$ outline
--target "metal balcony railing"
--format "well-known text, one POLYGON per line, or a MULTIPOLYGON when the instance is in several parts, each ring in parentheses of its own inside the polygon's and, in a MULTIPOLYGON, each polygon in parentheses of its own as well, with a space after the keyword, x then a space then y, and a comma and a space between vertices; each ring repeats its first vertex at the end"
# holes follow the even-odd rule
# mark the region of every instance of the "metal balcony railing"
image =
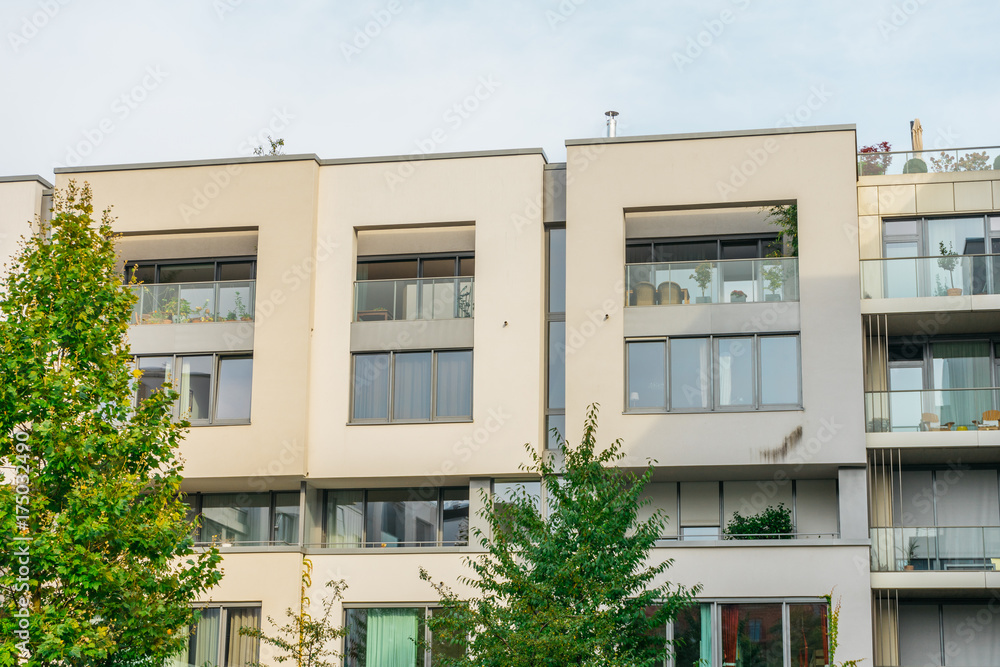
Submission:
POLYGON ((997 409, 1000 404, 1000 388, 978 388, 974 389, 941 389, 885 391, 866 392, 866 429, 868 433, 973 430, 997 430, 998 426, 992 415, 984 414, 997 409))
POLYGON ((425 320, 472 318, 474 314, 474 277, 447 277, 443 278, 423 278, 388 280, 374 280, 356 281, 354 288, 354 321, 425 320))
POLYGON ((871 527, 871 568, 873 572, 924 571, 976 571, 997 570, 1000 565, 1000 527, 966 526, 947 527, 936 526, 932 527, 871 527))
POLYGON ((788 301, 797 301, 799 297, 798 257, 680 262, 627 264, 625 268, 625 306, 637 306, 788 301))
POLYGON ((133 307, 131 323, 135 325, 152 324, 168 324, 237 321, 254 321, 255 285, 254 280, 185 283, 141 284, 129 286, 138 297, 133 307))
POLYGON ((959 148, 940 150, 905 151, 894 152, 858 153, 858 176, 903 174, 908 173, 942 173, 951 172, 996 170, 1000 169, 1000 146, 959 148))
POLYGON ((861 282, 862 298, 896 298, 939 297, 988 294, 1000 294, 1000 255, 961 255, 901 258, 861 259, 861 282))

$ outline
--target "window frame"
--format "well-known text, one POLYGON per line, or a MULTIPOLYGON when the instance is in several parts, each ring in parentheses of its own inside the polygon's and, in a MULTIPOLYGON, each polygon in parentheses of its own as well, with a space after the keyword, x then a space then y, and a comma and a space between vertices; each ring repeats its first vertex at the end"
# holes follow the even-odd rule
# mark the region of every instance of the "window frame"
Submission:
MULTIPOLYGON (((344 603, 342 605, 342 627, 349 631, 348 613, 352 610, 393 609, 418 609, 422 611, 419 628, 420 640, 417 646, 417 667, 433 667, 435 663, 433 653, 434 640, 428 619, 437 611, 444 609, 437 605, 429 605, 425 603, 387 603, 375 605, 371 603, 344 603)), ((347 654, 349 649, 348 642, 350 638, 349 634, 345 634, 339 645, 345 656, 343 664, 347 665, 355 663, 349 661, 347 654)))
POLYGON ((714 334, 683 336, 638 337, 625 339, 624 352, 624 414, 684 414, 758 412, 803 410, 801 332, 775 332, 766 334, 752 333, 714 334), (671 383, 671 340, 705 340, 709 348, 711 369, 708 378, 709 408, 672 408, 671 403, 672 394, 671 383), (798 402, 790 404, 767 404, 762 401, 763 366, 760 340, 768 338, 794 338, 796 342, 798 377, 798 402), (664 389, 665 407, 630 407, 630 345, 634 343, 653 343, 662 342, 664 346, 664 389), (752 354, 753 389, 754 393, 752 405, 721 406, 720 387, 719 341, 725 339, 742 339, 751 338, 753 347, 752 354))
POLYGON ((474 409, 475 365, 474 348, 457 348, 414 349, 378 351, 359 351, 351 353, 351 365, 349 377, 349 416, 348 425, 381 424, 465 423, 474 422, 474 409), (431 370, 429 419, 395 419, 394 414, 395 392, 395 361, 397 354, 431 353, 431 370), (470 416, 438 416, 437 411, 438 371, 438 355, 444 352, 468 352, 470 356, 469 360, 470 380, 469 385, 470 391, 469 400, 470 416), (387 392, 386 418, 356 418, 356 388, 357 360, 358 356, 386 356, 388 360, 386 380, 387 392))
POLYGON ((417 261, 417 275, 411 278, 399 278, 403 280, 414 280, 424 278, 424 261, 431 261, 454 258, 454 274, 446 277, 475 277, 474 273, 470 276, 462 276, 461 271, 461 260, 475 259, 475 251, 457 251, 455 252, 423 253, 414 253, 379 255, 366 255, 358 256, 355 261, 355 281, 370 280, 357 277, 361 264, 370 264, 409 261, 417 261))
MULTIPOLYGON (((560 437, 565 439, 565 382, 567 346, 565 332, 566 312, 552 310, 552 231, 563 232, 564 253, 561 264, 566 267, 565 247, 566 239, 566 223, 546 225, 545 236, 545 260, 546 264, 545 277, 545 361, 543 394, 544 400, 544 425, 543 440, 546 449, 554 449, 557 442, 551 431, 552 427, 558 429, 560 437), (563 323, 563 337, 562 341, 564 386, 563 387, 563 407, 553 407, 550 403, 550 390, 552 363, 551 355, 552 347, 552 328, 555 323, 563 323), (561 429, 556 425, 561 419, 562 425, 561 429)), ((564 288, 566 283, 566 276, 562 275, 564 288)), ((565 309, 565 293, 562 298, 565 309)))
MULTIPOLYGON (((261 602, 234 602, 230 603, 204 602, 192 603, 192 608, 200 610, 207 609, 220 609, 218 652, 215 663, 219 667, 224 667, 228 665, 227 656, 229 647, 227 630, 230 610, 239 609, 256 609, 258 613, 258 627, 262 626, 264 620, 261 602)), ((260 639, 247 637, 247 640, 256 642, 258 659, 260 655, 260 639)), ((190 662, 191 641, 193 637, 189 635, 188 640, 187 658, 190 662)), ((189 634, 192 628, 197 628, 197 624, 188 628, 189 634)))
MULTIPOLYGON (((390 548, 381 541, 368 541, 368 524, 370 511, 369 491, 414 491, 414 487, 388 487, 386 488, 338 488, 322 489, 320 518, 322 548, 339 550, 370 549, 390 548), (361 532, 359 546, 344 546, 330 543, 330 536, 328 532, 329 509, 330 505, 328 499, 331 492, 358 492, 362 493, 361 532)), ((446 543, 444 539, 444 496, 446 491, 462 490, 466 491, 469 513, 467 519, 471 527, 472 509, 472 495, 468 486, 441 486, 435 487, 436 493, 434 500, 437 504, 435 532, 436 538, 433 544, 414 544, 403 542, 401 547, 390 547, 394 549, 463 548, 470 546, 471 535, 467 535, 466 540, 446 543)), ((415 500, 429 501, 429 499, 420 498, 418 493, 415 500)))
POLYGON ((251 277, 244 280, 256 280, 257 274, 257 255, 232 256, 197 258, 191 258, 160 260, 129 260, 124 263, 124 283, 129 284, 133 268, 154 268, 154 281, 149 283, 142 283, 147 285, 158 284, 184 284, 182 283, 161 283, 161 266, 168 266, 190 264, 201 264, 214 263, 214 278, 212 282, 221 281, 221 264, 251 263, 251 277))
POLYGON ((770 248, 779 239, 778 232, 762 232, 760 233, 749 233, 714 235, 639 237, 625 240, 625 252, 627 257, 628 248, 636 248, 648 245, 651 259, 647 262, 625 262, 626 265, 631 264, 686 262, 707 262, 722 261, 723 247, 724 243, 736 241, 757 241, 757 257, 751 259, 765 259, 770 248), (656 260, 656 245, 666 243, 715 243, 716 257, 712 259, 674 260, 656 260))
MULTIPOLYGON (((176 385, 179 380, 181 373, 180 360, 186 357, 212 357, 212 367, 209 391, 209 417, 205 419, 188 419, 190 426, 194 427, 211 426, 246 425, 252 424, 253 395, 252 388, 252 381, 253 371, 251 362, 251 379, 249 416, 245 419, 217 419, 219 393, 218 388, 223 360, 248 359, 252 362, 254 357, 252 352, 223 353, 219 352, 193 352, 185 353, 138 354, 132 356, 133 367, 137 368, 138 360, 142 358, 153 357, 171 357, 170 376, 171 389, 179 393, 179 389, 176 385)), ((172 418, 179 421, 182 417, 180 410, 180 395, 171 407, 172 418)), ((132 403, 133 407, 139 407, 138 384, 133 392, 132 403)))
MULTIPOLYGON (((201 519, 204 507, 204 496, 268 494, 268 538, 263 546, 273 547, 297 547, 304 544, 304 524, 303 499, 301 490, 275 491, 253 492, 245 494, 238 492, 195 492, 184 494, 183 499, 189 506, 194 517, 200 521, 194 534, 195 546, 206 546, 212 543, 201 540, 201 519), (294 544, 285 542, 276 542, 277 494, 294 494, 299 495, 298 539, 294 544)), ((232 546, 262 546, 257 543, 249 543, 231 542, 232 546)))

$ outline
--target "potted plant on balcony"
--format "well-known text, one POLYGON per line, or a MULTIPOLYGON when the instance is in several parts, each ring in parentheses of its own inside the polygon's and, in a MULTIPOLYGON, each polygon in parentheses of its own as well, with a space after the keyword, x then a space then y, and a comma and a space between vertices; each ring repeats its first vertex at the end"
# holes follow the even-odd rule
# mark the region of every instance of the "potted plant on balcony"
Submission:
POLYGON ((768 506, 756 514, 749 514, 745 516, 736 511, 726 527, 724 533, 726 540, 793 539, 795 531, 792 521, 791 512, 782 502, 775 506, 768 506))
POLYGON ((244 303, 241 295, 239 291, 236 291, 234 300, 235 304, 235 311, 236 319, 243 321, 252 321, 252 317, 249 312, 244 303))
POLYGON ((958 254, 954 251, 951 242, 946 249, 944 242, 940 240, 939 245, 939 249, 941 256, 937 261, 940 268, 949 272, 950 277, 951 287, 947 289, 947 296, 961 296, 963 289, 955 287, 953 273, 958 263, 958 254))
POLYGON ((695 280, 702 292, 702 296, 696 298, 696 303, 712 303, 712 296, 705 296, 705 291, 707 287, 711 282, 712 278, 712 264, 709 262, 702 262, 695 268, 694 273, 688 277, 695 280))
POLYGON ((917 558, 916 552, 918 544, 917 544, 916 540, 911 540, 906 551, 906 562, 904 566, 904 571, 913 571, 915 568, 915 562, 917 558))
POLYGON ((772 262, 764 266, 761 273, 767 284, 767 290, 771 293, 765 295, 765 301, 780 301, 782 297, 777 292, 782 286, 785 279, 783 267, 780 262, 772 262))
POLYGON ((747 294, 740 290, 733 290, 730 294, 730 303, 745 303, 747 299, 747 294))

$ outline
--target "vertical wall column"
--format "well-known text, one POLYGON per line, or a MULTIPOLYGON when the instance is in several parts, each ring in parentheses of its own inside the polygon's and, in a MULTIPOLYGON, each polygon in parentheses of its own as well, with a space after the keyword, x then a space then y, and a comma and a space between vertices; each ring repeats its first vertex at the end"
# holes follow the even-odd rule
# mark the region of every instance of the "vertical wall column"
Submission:
POLYGON ((867 493, 866 467, 841 467, 838 472, 839 488, 840 530, 842 539, 869 540, 867 493))
POLYGON ((477 538, 475 530, 480 530, 484 536, 489 537, 489 526, 481 516, 481 512, 485 507, 483 493, 488 501, 492 491, 492 478, 474 478, 470 481, 469 496, 470 501, 469 516, 469 546, 480 551, 483 547, 481 539, 477 538))

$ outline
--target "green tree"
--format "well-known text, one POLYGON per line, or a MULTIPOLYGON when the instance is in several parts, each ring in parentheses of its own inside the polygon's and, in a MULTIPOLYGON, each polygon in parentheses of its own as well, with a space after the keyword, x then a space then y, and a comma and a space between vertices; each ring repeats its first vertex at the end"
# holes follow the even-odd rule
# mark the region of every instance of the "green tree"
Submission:
POLYGON ((283 154, 284 146, 284 138, 273 139, 269 134, 267 140, 270 146, 267 148, 262 145, 259 145, 253 149, 254 156, 277 156, 283 154))
POLYGON ((138 373, 131 371, 127 331, 134 295, 124 286, 116 258, 109 210, 95 222, 90 188, 72 183, 54 197, 53 219, 24 241, 4 280, 0 300, 0 459, 16 469, 15 484, 0 485, 0 665, 10 665, 30 653, 29 665, 162 665, 164 658, 182 650, 186 628, 198 618, 190 603, 221 579, 217 550, 195 553, 185 507, 180 498, 181 467, 176 448, 188 423, 171 421, 172 391, 157 392, 133 410, 131 398, 138 373))
POLYGON ((428 621, 436 643, 465 649, 463 657, 436 656, 435 664, 486 667, 534 667, 575 665, 624 667, 659 664, 668 651, 663 627, 688 605, 700 588, 653 582, 673 563, 670 559, 649 567, 648 555, 661 533, 667 517, 658 512, 647 521, 639 521, 636 514, 644 502, 639 496, 653 474, 652 461, 640 476, 613 467, 624 456, 620 439, 598 452, 596 404, 589 408, 581 444, 573 449, 560 442, 565 465, 558 471, 548 459, 526 446, 532 461, 524 470, 540 477, 550 510, 544 515, 524 487, 510 498, 488 499, 481 514, 491 532, 472 530, 485 546, 486 554, 465 560, 474 575, 460 580, 476 592, 470 600, 459 597, 446 583, 434 582, 424 569, 420 574, 439 593, 441 608, 428 621))
POLYGON ((756 514, 743 516, 740 512, 736 511, 726 527, 725 532, 727 539, 791 539, 794 530, 790 511, 782 502, 777 506, 769 506, 756 514))

